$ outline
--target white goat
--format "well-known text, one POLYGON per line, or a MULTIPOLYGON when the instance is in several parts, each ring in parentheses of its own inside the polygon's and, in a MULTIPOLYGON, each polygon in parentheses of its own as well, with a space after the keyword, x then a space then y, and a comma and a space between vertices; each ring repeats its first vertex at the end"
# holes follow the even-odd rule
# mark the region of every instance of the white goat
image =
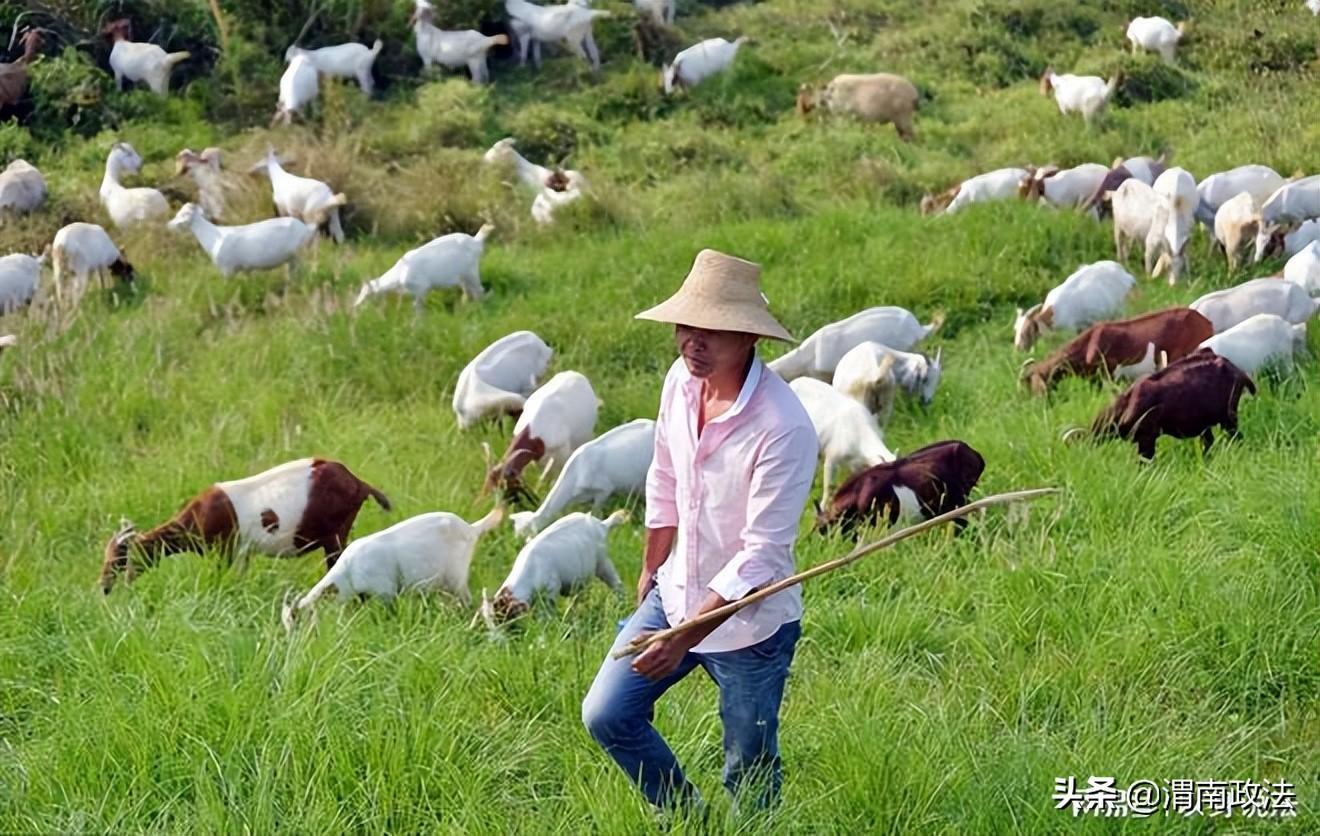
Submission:
POLYGON ((826 381, 832 378, 836 366, 846 353, 863 342, 870 341, 878 342, 900 351, 908 351, 939 327, 943 320, 938 315, 929 325, 922 325, 910 311, 899 307, 884 306, 866 309, 847 318, 821 327, 794 348, 768 364, 769 369, 787 381, 804 376, 811 376, 826 381))
POLYGON ((612 16, 610 11, 590 9, 586 0, 579 0, 563 5, 539 6, 524 0, 505 0, 505 8, 511 19, 511 28, 517 37, 521 63, 525 64, 530 47, 534 63, 539 67, 541 58, 540 47, 542 43, 561 43, 577 55, 590 63, 593 73, 600 70, 600 54, 593 35, 592 26, 594 19, 612 16))
POLYGON ((508 36, 503 34, 487 36, 476 30, 463 30, 459 31, 441 30, 434 25, 434 6, 426 0, 416 0, 414 12, 410 20, 415 36, 417 52, 423 63, 424 70, 429 70, 433 64, 452 69, 467 67, 475 84, 486 84, 489 80, 487 58, 490 48, 509 43, 508 36))
POLYGON ((1227 330, 1203 341, 1197 348, 1208 348, 1231 362, 1249 376, 1255 376, 1268 362, 1277 361, 1286 369, 1291 369, 1296 356, 1305 352, 1307 336, 1305 322, 1294 324, 1279 316, 1271 314, 1256 314, 1227 330))
POLYGON ((476 545, 480 537, 496 528, 503 518, 504 508, 498 505, 478 521, 470 523, 449 512, 431 512, 409 518, 380 531, 357 539, 348 544, 335 563, 315 585, 294 604, 283 608, 282 618, 285 628, 291 630, 299 614, 312 606, 333 587, 342 599, 372 596, 389 602, 407 591, 443 589, 456 596, 464 606, 470 605, 469 571, 476 545))
POLYGON ((1188 306, 1207 318, 1217 334, 1225 331, 1257 314, 1275 314, 1294 324, 1307 322, 1320 308, 1320 300, 1313 300, 1300 285, 1271 277, 1249 280, 1234 287, 1207 293, 1188 306))
POLYGON ((1096 76, 1080 76, 1071 74, 1057 75, 1048 66, 1040 80, 1040 88, 1042 95, 1048 96, 1052 94, 1061 113, 1065 115, 1072 113, 1080 113, 1088 125, 1103 111, 1119 85, 1122 74, 1118 72, 1106 82, 1103 78, 1096 76))
POLYGON ((1185 266, 1185 248, 1195 225, 1195 215, 1200 199, 1194 178, 1184 168, 1174 167, 1168 169, 1157 178, 1153 188, 1157 198, 1151 226, 1147 236, 1144 259, 1146 272, 1156 278, 1167 268, 1169 272, 1168 283, 1175 285, 1185 266))
POLYGON ((103 286, 107 283, 106 276, 107 271, 125 281, 132 281, 134 276, 133 268, 124 258, 103 228, 94 224, 76 222, 61 228, 54 237, 51 252, 53 271, 53 281, 57 302, 61 301, 65 272, 71 272, 76 280, 72 292, 74 301, 80 298, 87 286, 89 276, 95 272, 103 286))
POLYGON ((1020 196, 1023 183, 1031 177, 1031 172, 1024 168, 1003 168, 972 177, 964 181, 939 195, 926 195, 921 202, 921 214, 951 214, 970 204, 1016 199, 1020 196))
POLYGON ((146 83, 153 92, 161 97, 167 95, 171 75, 176 65, 191 56, 187 51, 168 53, 155 44, 131 42, 131 27, 127 18, 107 25, 106 31, 114 41, 109 58, 109 63, 114 75, 117 89, 122 90, 125 79, 135 83, 146 83))
POLYGON ((1320 242, 1312 243, 1290 258, 1286 264, 1283 273, 1284 280, 1299 285, 1312 297, 1320 295, 1320 242))
POLYGON ((1320 0, 1305 0, 1305 7, 1311 11, 1314 16, 1320 16, 1320 0))
POLYGON ((272 126, 278 123, 291 124, 293 116, 314 100, 319 95, 319 74, 313 61, 307 54, 298 54, 293 57, 280 79, 277 109, 271 121, 272 126))
POLYGON ((648 419, 637 419, 612 429, 578 448, 571 454, 548 494, 535 511, 515 512, 511 517, 516 536, 525 539, 536 534, 574 505, 590 503, 593 513, 599 513, 607 499, 617 494, 643 495, 648 471, 653 458, 655 421, 648 419))
POLYGON ((142 159, 132 146, 123 142, 117 142, 112 145, 106 161, 105 171, 99 193, 102 203, 115 226, 121 227, 162 218, 169 213, 169 205, 163 194, 155 189, 145 187, 127 188, 121 185, 120 178, 123 173, 137 173, 141 169, 142 159))
POLYGON ((553 355, 553 350, 534 332, 523 330, 506 335, 485 348, 465 366, 458 378, 452 404, 459 428, 465 431, 486 417, 519 413, 523 410, 526 399, 535 390, 553 355))
POLYGON ((656 26, 673 25, 676 12, 676 0, 633 0, 635 8, 641 13, 648 16, 656 26))
POLYGON ((1276 227, 1270 235, 1263 256, 1258 250, 1257 257, 1258 261, 1269 255, 1279 254, 1288 257, 1295 255, 1311 243, 1320 240, 1320 219, 1313 219, 1297 224, 1276 227))
POLYGON ((1251 164, 1212 174, 1198 184, 1199 204, 1196 218, 1209 228, 1213 228, 1213 223, 1217 210, 1230 200, 1245 192, 1251 195, 1257 207, 1261 207, 1287 181, 1269 166, 1251 164))
POLYGON ((1109 167, 1094 163, 1087 163, 1068 169, 1060 170, 1052 168, 1037 169, 1021 186, 1022 197, 1029 200, 1036 200, 1061 209, 1079 208, 1089 201, 1109 172, 1109 167))
POLYGON ((22 159, 14 159, 0 174, 0 218, 6 213, 23 214, 33 211, 45 201, 47 194, 47 186, 40 171, 22 159))
POLYGON ((1113 218, 1113 230, 1117 261, 1126 261, 1129 255, 1131 242, 1136 241, 1144 248, 1151 231, 1159 198, 1152 187, 1134 177, 1123 181, 1117 189, 1106 193, 1105 198, 1110 202, 1113 218))
POLYGON ((691 88, 708 78, 724 71, 731 66, 740 47, 749 39, 745 35, 732 41, 722 38, 712 38, 704 40, 679 52, 672 62, 663 65, 661 77, 664 93, 671 94, 676 87, 691 88))
POLYGON ((553 222, 554 214, 561 208, 578 200, 583 196, 585 181, 575 172, 565 173, 562 183, 563 189, 558 189, 548 185, 540 191, 531 206, 531 215, 537 223, 544 226, 553 222))
POLYGON ((264 159, 251 168, 251 172, 266 174, 270 179, 274 204, 280 216, 296 218, 317 227, 324 223, 337 243, 343 243, 344 235, 340 220, 339 207, 347 203, 344 195, 335 193, 328 184, 316 179, 294 175, 283 168, 273 149, 269 149, 264 159))
POLYGON ((317 72, 330 77, 355 79, 361 90, 368 96, 372 95, 374 88, 373 65, 383 46, 383 42, 378 38, 370 48, 362 44, 353 42, 311 49, 307 49, 294 45, 289 46, 284 57, 287 64, 300 55, 307 57, 317 72))
MULTIPOLYGON (((555 375, 527 398, 524 408, 513 428, 513 437, 500 462, 489 468, 484 489, 497 488, 515 496, 527 492, 521 480, 522 473, 529 464, 540 461, 542 479, 555 474, 567 461, 573 452, 592 438, 601 403, 587 377, 576 371, 564 371, 555 375)), ((488 462, 491 458, 489 446, 483 443, 488 462)))
POLYGON ((18 338, 14 335, 13 334, 0 336, 0 352, 6 349, 15 347, 18 343, 18 338))
POLYGON ((1124 159, 1116 159, 1113 167, 1123 166, 1133 177, 1150 186, 1166 168, 1166 164, 1171 152, 1166 148, 1159 157, 1141 156, 1124 159))
POLYGON ((899 389, 918 398, 924 406, 932 402, 942 375, 942 349, 937 351, 933 360, 923 354, 897 351, 881 343, 867 341, 856 346, 842 357, 835 369, 832 380, 834 388, 862 404, 879 419, 881 426, 886 425, 892 409, 895 391, 899 389))
POLYGON ((483 603, 471 622, 474 626, 481 617, 491 626, 526 613, 537 594, 566 595, 597 577, 618 594, 623 592, 623 585, 608 555, 606 542, 609 531, 628 520, 628 511, 618 510, 603 520, 581 511, 563 516, 522 546, 509 573, 493 598, 488 600, 483 589, 483 603))
POLYGON ((316 227, 295 218, 275 218, 238 226, 219 226, 210 222, 197 204, 189 203, 183 206, 167 226, 174 231, 190 230, 225 279, 238 273, 271 269, 291 262, 303 246, 314 238, 316 227))
MULTIPOLYGON (((513 137, 507 137, 496 142, 483 154, 483 163, 495 165, 512 165, 520 182, 528 187, 540 192, 546 189, 556 175, 556 170, 532 163, 518 153, 514 147, 515 141, 513 137)), ((562 170, 563 176, 571 183, 576 184, 579 189, 586 187, 586 180, 579 170, 562 170)))
POLYGON ((1258 205, 1251 193, 1245 191, 1218 206, 1214 219, 1214 229, 1215 239, 1224 249, 1230 269, 1235 270, 1239 267, 1241 250, 1244 244, 1254 240, 1260 221, 1260 215, 1258 205))
POLYGON ((226 199, 225 193, 231 185, 225 180, 221 167, 221 149, 214 147, 208 147, 199 153, 185 147, 176 157, 176 174, 187 174, 196 184, 198 192, 198 203, 210 219, 221 219, 225 212, 226 199))
POLYGON ((1126 298, 1135 285, 1135 278, 1115 261, 1102 261, 1082 266, 1047 294, 1043 302, 1026 310, 1018 309, 1015 324, 1015 347, 1023 351, 1028 351, 1042 332, 1051 328, 1074 331, 1117 316, 1123 312, 1126 298))
POLYGON ((46 259, 46 252, 38 256, 16 253, 0 257, 0 315, 12 313, 29 304, 33 301, 39 288, 41 271, 46 259))
POLYGON ((1134 55, 1144 50, 1158 53, 1166 64, 1171 65, 1175 63, 1178 46, 1186 31, 1186 22, 1180 22, 1176 26, 1163 17, 1137 17, 1130 22, 1125 33, 1132 46, 1132 51, 1134 55))
POLYGON ((452 233, 435 238, 426 244, 407 251, 387 272, 363 285, 354 303, 355 307, 364 303, 368 298, 385 293, 407 293, 413 297, 415 309, 422 310, 427 293, 433 289, 458 286, 467 298, 474 301, 481 299, 485 292, 480 279, 480 260, 484 251, 485 242, 495 227, 487 222, 474 236, 464 233, 452 233))
POLYGON ((823 381, 808 377, 799 377, 789 384, 809 415, 818 437, 820 455, 824 461, 822 493, 825 498, 830 498, 830 488, 838 474, 895 460, 895 455, 885 444, 876 417, 863 405, 823 381))
POLYGON ((1263 203, 1261 223, 1256 242, 1256 264, 1263 259, 1272 237, 1287 224, 1299 224, 1308 220, 1320 218, 1320 175, 1314 175, 1285 183, 1263 203))

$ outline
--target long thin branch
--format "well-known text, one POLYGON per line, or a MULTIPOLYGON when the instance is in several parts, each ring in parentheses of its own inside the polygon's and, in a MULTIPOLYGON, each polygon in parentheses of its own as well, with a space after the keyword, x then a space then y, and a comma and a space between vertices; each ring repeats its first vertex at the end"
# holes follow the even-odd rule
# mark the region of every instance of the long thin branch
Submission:
POLYGON ((772 584, 743 598, 684 622, 678 626, 637 637, 623 648, 613 653, 611 657, 618 659, 635 655, 649 646, 695 628, 727 617, 754 603, 809 579, 835 570, 882 549, 941 525, 967 516, 984 508, 1030 500, 1058 493, 1058 488, 1040 488, 993 495, 892 533, 877 541, 857 548, 846 555, 826 562, 772 584))

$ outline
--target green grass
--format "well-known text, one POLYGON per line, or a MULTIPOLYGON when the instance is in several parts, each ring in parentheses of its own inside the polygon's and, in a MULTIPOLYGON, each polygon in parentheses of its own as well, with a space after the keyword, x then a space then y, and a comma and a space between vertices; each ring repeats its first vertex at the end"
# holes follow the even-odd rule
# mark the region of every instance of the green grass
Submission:
MULTIPOLYGON (((328 601, 291 637, 278 624, 281 599, 320 577, 321 557, 227 566, 215 556, 174 558, 105 599, 95 586, 103 544, 123 517, 154 524, 204 485, 309 454, 338 458, 392 497, 396 511, 363 508, 359 535, 427 510, 483 514, 481 440, 502 447, 509 424, 459 433, 448 404, 459 369, 485 344, 513 330, 530 327, 557 349, 553 368, 584 371, 604 402, 598 430, 653 413, 673 346, 663 327, 631 321, 632 313, 672 292, 698 248, 712 245, 762 262, 771 306, 797 335, 871 304, 944 312, 945 383, 929 410, 900 403, 885 437, 900 452, 954 436, 974 445, 988 461, 979 493, 1057 484, 1061 497, 982 517, 957 540, 930 535, 813 582, 783 715, 785 802, 771 819, 725 819, 715 689, 695 675, 660 702, 657 721, 728 832, 1106 831, 1140 824, 1071 819, 1049 800, 1057 775, 1295 781, 1303 814, 1291 829, 1311 831, 1320 772, 1320 569, 1315 532, 1320 529, 1320 390, 1314 362, 1242 404, 1242 439, 1201 458, 1198 443, 1162 440, 1156 464, 1141 467, 1130 444, 1063 446, 1059 431, 1088 421, 1116 389, 1069 381, 1046 401, 1019 390, 1010 316, 1083 263, 1111 256, 1109 231, 1082 218, 1021 205, 980 207, 952 219, 920 219, 914 205, 921 192, 1002 163, 1100 161, 1170 145, 1197 176, 1246 161, 1314 172, 1319 111, 1310 64, 1252 74, 1254 56, 1281 63, 1315 26, 1296 3, 1186 3, 1200 27, 1186 54, 1187 93, 1113 110, 1096 130, 1063 117, 1033 89, 1039 62, 1096 69, 1147 64, 1122 55, 1118 26, 1136 4, 818 2, 778 0, 711 9, 681 3, 685 36, 754 32, 759 38, 733 73, 676 102, 659 101, 652 70, 627 57, 626 25, 601 32, 607 72, 596 85, 569 59, 551 59, 541 74, 500 65, 489 92, 451 81, 396 86, 377 103, 332 88, 313 127, 274 133, 208 122, 197 95, 119 129, 150 161, 143 182, 165 182, 177 147, 220 142, 240 170, 270 139, 354 198, 346 247, 323 243, 286 290, 279 274, 221 281, 192 240, 158 231, 117 234, 144 274, 140 292, 125 300, 94 291, 71 318, 40 310, 0 320, 23 341, 0 362, 0 831, 638 833, 656 822, 579 724, 579 702, 629 605, 597 584, 571 599, 544 602, 501 641, 466 627, 472 613, 445 596, 402 598, 393 609, 328 601), (387 299, 350 314, 352 294, 415 242, 454 228, 472 229, 487 215, 499 224, 482 267, 490 295, 477 306, 437 293, 422 315, 387 299), (845 121, 803 124, 790 113, 796 81, 871 66, 906 71, 930 96, 913 145, 845 121), (476 167, 482 149, 510 132, 586 171, 602 198, 552 232, 531 228, 529 202, 476 167), (825 17, 850 36, 837 51, 825 17)), ((94 193, 109 134, 46 152, 53 207, 0 232, 0 251, 39 246, 70 215, 99 219, 94 193)), ((1231 275, 1198 234, 1183 287, 1143 283, 1133 312, 1171 305, 1269 270, 1231 275)), ((497 587, 518 548, 507 526, 480 545, 472 590, 497 587)), ((626 580, 637 578, 642 532, 633 524, 611 534, 610 554, 626 580)), ((805 518, 797 560, 804 567, 843 553, 849 543, 809 533, 805 518)), ((1169 818, 1152 827, 1204 833, 1210 820, 1169 818)), ((259 185, 238 207, 254 219, 267 211, 259 185)))

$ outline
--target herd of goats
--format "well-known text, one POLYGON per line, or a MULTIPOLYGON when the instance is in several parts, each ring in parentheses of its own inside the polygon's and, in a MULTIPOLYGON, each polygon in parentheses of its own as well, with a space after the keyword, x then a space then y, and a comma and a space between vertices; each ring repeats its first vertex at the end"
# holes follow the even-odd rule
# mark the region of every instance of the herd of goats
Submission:
MULTIPOLYGON (((1236 436, 1238 401, 1266 365, 1289 368, 1306 345, 1306 325, 1320 303, 1320 176, 1286 178, 1264 165, 1245 165, 1198 180, 1163 155, 1068 168, 1006 168, 980 175, 921 201, 923 214, 953 214, 974 203, 1021 199, 1112 219, 1117 258, 1082 266, 1015 319, 1014 346, 1026 352, 1047 330, 1081 333, 1045 359, 1026 364, 1021 383, 1041 395, 1067 376, 1134 381, 1093 421, 1091 436, 1128 439, 1146 461, 1154 457, 1157 437, 1200 438, 1208 452, 1215 427, 1236 436), (1120 319, 1137 281, 1123 265, 1133 244, 1144 248, 1144 272, 1177 283, 1186 270, 1189 240, 1200 222, 1236 269, 1243 249, 1254 244, 1254 262, 1287 254, 1285 271, 1207 294, 1187 305, 1120 319)), ((472 524, 446 511, 423 514, 348 542, 355 518, 368 497, 389 510, 389 498, 336 461, 302 458, 244 479, 215 483, 187 502, 172 518, 142 533, 127 524, 107 544, 99 582, 105 593, 171 554, 213 549, 290 556, 324 550, 327 573, 308 593, 283 607, 287 627, 325 593, 388 599, 416 587, 447 590, 468 605, 469 567, 478 539, 510 517, 515 535, 524 542, 506 579, 476 613, 492 625, 526 612, 535 596, 563 594, 595 577, 623 589, 606 551, 606 534, 628 514, 597 515, 613 496, 643 494, 654 445, 654 420, 637 419, 595 436, 599 398, 584 374, 564 370, 544 380, 555 351, 531 331, 517 331, 488 345, 460 372, 452 404, 459 429, 513 415, 512 439, 498 462, 487 447, 486 489, 497 497, 494 509, 472 524), (533 463, 552 485, 542 501, 523 479, 533 463)), ((934 516, 964 505, 985 469, 982 456, 963 441, 941 441, 899 457, 885 445, 882 430, 900 396, 931 402, 941 381, 942 355, 917 350, 940 327, 898 307, 881 305, 825 325, 767 366, 790 383, 816 427, 824 470, 817 530, 934 516)), ((278 218, 224 227, 227 187, 219 149, 180 151, 177 168, 196 182, 198 198, 177 210, 168 228, 192 233, 223 276, 287 266, 321 228, 337 242, 345 238, 338 214, 348 198, 324 182, 290 173, 272 149, 252 170, 269 178, 278 218)), ((37 298, 44 263, 51 260, 55 301, 77 303, 92 276, 132 281, 133 269, 103 227, 79 222, 61 228, 45 252, 0 257, 0 314, 16 313, 37 298)), ((480 262, 491 225, 472 235, 451 232, 405 253, 385 274, 364 284, 355 305, 383 293, 409 294, 419 307, 433 288, 458 288, 470 299, 481 299, 480 262)), ((803 115, 817 107, 894 128, 911 142, 920 99, 914 86, 898 75, 840 75, 819 91, 803 88, 796 104, 803 115)), ((369 96, 379 43, 288 49, 277 118, 287 122, 314 98, 322 76, 353 78, 369 96)), ((539 60, 541 44, 559 43, 599 68, 591 21, 609 12, 591 10, 583 0, 555 7, 505 0, 519 57, 539 60)), ((439 30, 428 0, 417 0, 411 23, 422 62, 467 70, 475 84, 490 82, 485 53, 511 36, 439 30)), ((115 227, 164 222, 171 208, 160 190, 122 185, 143 163, 131 145, 119 141, 109 149, 100 202, 115 227)), ((537 194, 532 215, 543 224, 587 187, 582 172, 540 166, 520 156, 509 137, 486 151, 485 162, 506 167, 537 194)), ((167 96, 171 69, 190 56, 134 41, 127 20, 107 25, 115 82, 141 83, 167 96)), ((692 86, 730 66, 743 39, 715 38, 682 51, 661 72, 665 91, 692 86)), ((1120 80, 1046 72, 1040 84, 1063 113, 1099 118, 1120 80)), ((0 176, 0 212, 31 213, 44 203, 47 185, 38 169, 17 159, 0 176)), ((1136 18, 1126 31, 1133 46, 1174 62, 1186 28, 1160 18, 1136 18)), ((23 36, 24 57, 0 69, 0 98, 12 92, 13 67, 25 68, 41 44, 38 29, 23 36)), ((656 25, 673 24, 673 0, 635 0, 656 25)), ((0 351, 18 342, 5 335, 0 351)))

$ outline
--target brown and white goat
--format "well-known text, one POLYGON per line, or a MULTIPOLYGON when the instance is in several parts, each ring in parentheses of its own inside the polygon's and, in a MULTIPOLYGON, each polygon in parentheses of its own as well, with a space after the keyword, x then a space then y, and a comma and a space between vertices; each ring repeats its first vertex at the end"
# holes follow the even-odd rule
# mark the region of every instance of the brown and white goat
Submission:
MULTIPOLYGON (((1207 349, 1201 349, 1138 381, 1117 397, 1114 402, 1097 416, 1088 433, 1097 440, 1117 437, 1135 443, 1142 458, 1148 461, 1154 458, 1159 435, 1168 435, 1175 438, 1201 437, 1204 451, 1208 452, 1213 443, 1213 427, 1218 425, 1231 437, 1238 437, 1238 405, 1243 392, 1256 393, 1256 387, 1244 372, 1228 360, 1207 349)), ((1070 441, 1086 432, 1078 427, 1064 434, 1064 441, 1070 441)))
MULTIPOLYGON (((828 508, 818 508, 816 527, 821 534, 836 526, 849 534, 860 522, 882 518, 891 526, 902 516, 924 519, 948 512, 964 505, 986 467, 983 457, 964 441, 948 440, 929 445, 891 462, 875 465, 853 476, 842 485, 830 500, 828 508)), ((967 524, 964 518, 954 523, 960 529, 967 524)))
POLYGON ((28 67, 34 60, 42 44, 41 29, 27 29, 19 39, 23 52, 14 62, 0 63, 0 110, 11 109, 17 104, 27 90, 28 76, 28 67))
POLYGON ((152 567, 163 556, 183 552, 195 552, 208 547, 254 551, 276 557, 290 557, 323 548, 327 569, 332 568, 347 543, 350 530, 363 503, 371 496, 385 511, 391 506, 385 494, 356 477, 343 463, 311 458, 289 462, 245 479, 215 483, 186 503, 173 518, 140 535, 130 525, 112 537, 107 545, 99 584, 108 595, 121 572, 131 582, 139 570, 152 567))
POLYGON ((1094 377, 1103 373, 1115 377, 1135 377, 1155 370, 1158 357, 1163 365, 1194 352, 1201 342, 1214 334, 1213 324, 1205 317, 1187 307, 1177 307, 1122 320, 1093 325, 1048 357, 1027 367, 1020 380, 1035 394, 1044 394, 1065 376, 1094 377))
POLYGON ((487 454, 488 470, 483 492, 496 488, 513 500, 536 499, 521 483, 521 474, 532 462, 542 462, 542 478, 552 475, 564 466, 573 452, 592 438, 600 403, 586 377, 575 371, 564 371, 555 375, 528 397, 514 427, 514 437, 499 463, 491 467, 489 446, 482 444, 487 454))

